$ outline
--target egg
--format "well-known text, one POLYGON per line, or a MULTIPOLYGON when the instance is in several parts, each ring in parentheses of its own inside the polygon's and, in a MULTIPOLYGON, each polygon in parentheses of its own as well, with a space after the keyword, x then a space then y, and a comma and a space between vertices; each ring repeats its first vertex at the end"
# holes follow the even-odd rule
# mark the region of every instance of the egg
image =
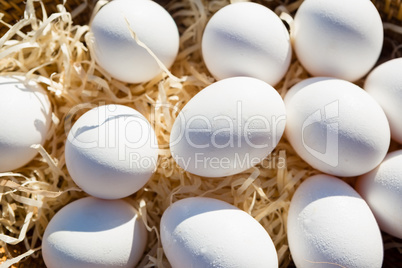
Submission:
POLYGON ((134 32, 140 41, 145 44, 160 61, 168 68, 172 65, 177 55, 179 47, 179 35, 177 27, 171 15, 162 7, 154 1, 144 0, 115 0, 110 2, 100 9, 96 14, 91 24, 91 31, 93 34, 93 51, 97 63, 113 77, 124 82, 133 83, 147 82, 162 72, 162 70, 153 56, 143 47, 138 44, 131 34, 130 29, 134 32))
POLYGON ((53 216, 45 230, 42 241, 42 253, 45 264, 48 268, 63 267, 85 268, 89 267, 104 268, 124 267, 129 268, 134 267, 137 262, 141 259, 147 242, 147 231, 136 210, 124 200, 105 200, 92 197, 86 197, 75 201, 65 206, 53 216))
POLYGON ((370 207, 381 229, 382 230, 402 240, 402 167, 402 150, 398 150, 389 153, 381 164, 375 169, 359 177, 356 184, 356 189, 366 201, 370 207))
POLYGON ((347 81, 333 78, 316 77, 305 80, 297 84, 290 89, 284 99, 287 113, 286 137, 299 156, 314 168, 329 174, 342 177, 359 176, 375 168, 384 158, 388 150, 390 142, 390 128, 384 112, 380 106, 371 96, 358 86, 347 81))
POLYGON ((386 62, 376 67, 368 76, 365 81, 364 88, 381 106, 385 112, 389 122, 391 130, 391 136, 396 142, 402 143, 402 126, 401 122, 402 108, 402 78, 400 70, 402 69, 402 58, 398 58, 386 62))
POLYGON ((82 115, 74 124, 68 134, 65 147, 66 166, 74 182, 90 195, 101 198, 110 199, 122 198, 134 193, 145 185, 156 169, 158 157, 158 145, 155 133, 147 119, 134 109, 123 105, 108 104, 93 108, 82 115))
POLYGON ((383 30, 381 18, 377 10, 371 1, 363 0, 309 0, 303 2, 297 11, 293 23, 293 29, 291 32, 291 36, 297 58, 312 76, 328 76, 342 79, 350 81, 355 81, 366 75, 375 64, 379 57, 382 48, 383 40, 383 30))
POLYGON ((222 8, 212 16, 205 28, 202 39, 202 53, 205 64, 212 75, 218 80, 231 77, 240 76, 247 76, 260 79, 272 85, 277 84, 284 76, 289 66, 292 53, 289 34, 286 28, 278 16, 268 8, 260 4, 248 2, 237 2, 226 6, 222 8))
POLYGON ((37 151, 30 146, 38 144, 44 145, 47 134, 51 124, 51 104, 46 92, 37 83, 22 76, 12 76, 0 75, 0 123, 1 127, 0 132, 0 172, 8 172, 24 166, 32 160, 37 155, 37 151))
POLYGON ((358 268, 365 267, 370 268, 381 267, 383 259, 383 245, 381 233, 374 217, 367 204, 351 186, 336 177, 320 174, 308 178, 298 187, 291 200, 287 222, 287 232, 290 251, 293 260, 297 268, 310 267, 339 267, 358 268))
POLYGON ((165 253, 169 262, 173 268, 202 268, 223 267, 227 268, 234 267, 278 267, 278 257, 272 240, 262 225, 247 213, 226 202, 212 198, 200 197, 190 197, 178 201, 169 206, 163 214, 160 225, 161 242, 165 253))
POLYGON ((221 80, 210 85, 199 92, 182 108, 173 125, 170 138, 170 151, 177 164, 187 171, 194 174, 207 177, 218 177, 236 174, 255 166, 271 153, 279 141, 284 131, 286 120, 286 112, 282 98, 273 87, 259 79, 247 77, 234 77, 221 80))

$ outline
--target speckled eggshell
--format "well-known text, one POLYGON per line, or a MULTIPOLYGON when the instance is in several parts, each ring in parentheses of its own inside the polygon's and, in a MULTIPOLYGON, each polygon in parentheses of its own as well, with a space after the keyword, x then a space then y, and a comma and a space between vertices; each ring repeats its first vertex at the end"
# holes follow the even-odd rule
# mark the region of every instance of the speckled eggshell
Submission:
POLYGON ((356 184, 356 189, 366 201, 370 207, 381 229, 382 230, 402 240, 402 149, 389 153, 381 164, 375 169, 370 172, 359 177, 356 184))
POLYGON ((45 263, 48 268, 60 268, 64 267, 85 268, 132 268, 141 258, 146 245, 147 237, 147 232, 144 223, 139 219, 137 211, 129 204, 125 201, 121 200, 105 200, 92 197, 87 197, 75 201, 67 205, 57 212, 51 220, 46 228, 42 241, 42 252, 45 263))
POLYGON ((150 80, 162 72, 157 62, 146 49, 140 46, 131 35, 129 28, 133 30, 141 42, 145 44, 168 69, 172 65, 177 55, 179 47, 179 35, 177 27, 172 17, 164 8, 154 1, 144 0, 114 0, 105 5, 95 16, 91 24, 91 28, 94 38, 93 50, 97 63, 109 73, 113 77, 122 81, 132 83, 138 83, 145 82, 150 80))
POLYGON ((145 185, 156 169, 158 156, 158 146, 155 133, 147 119, 137 111, 128 106, 111 104, 97 107, 86 112, 75 122, 68 134, 65 149, 65 155, 67 168, 74 182, 89 194, 99 198, 111 199, 122 198, 134 193, 145 185))
POLYGON ((277 145, 283 133, 286 122, 286 112, 282 98, 272 86, 259 79, 247 77, 234 77, 218 81, 200 91, 180 111, 172 128, 170 139, 170 149, 173 157, 177 164, 187 171, 197 175, 208 177, 219 177, 233 175, 248 169, 260 163, 277 145))
POLYGON ((364 88, 381 106, 386 114, 391 128, 391 136, 396 142, 402 143, 402 86, 402 58, 398 58, 386 62, 376 67, 368 76, 365 81, 364 88))
POLYGON ((333 78, 316 77, 307 79, 297 84, 290 89, 284 99, 287 112, 286 137, 299 156, 313 167, 327 174, 344 177, 361 175, 375 168, 384 158, 388 150, 390 142, 390 131, 388 122, 384 112, 378 103, 366 92, 358 86, 347 81, 333 78))
POLYGON ((38 144, 43 145, 45 141, 47 133, 51 124, 51 104, 46 93, 36 82, 28 80, 22 76, 0 76, 0 172, 5 172, 14 170, 23 166, 28 163, 37 155, 37 151, 30 146, 38 144))
POLYGON ((288 69, 290 63, 292 52, 289 34, 285 26, 278 16, 268 8, 260 4, 249 2, 240 2, 227 5, 214 14, 209 21, 204 31, 202 41, 202 53, 204 61, 212 75, 217 79, 222 79, 237 76, 247 76, 260 79, 272 85, 277 84, 283 77, 288 69))
POLYGON ((164 252, 173 268, 204 268, 223 267, 227 268, 244 267, 255 267, 278 268, 278 259, 274 244, 265 229, 253 218, 245 212, 226 202, 215 199, 202 197, 192 197, 180 200, 172 204, 163 214, 161 221, 161 239, 164 252))
POLYGON ((316 76, 327 76, 334 77, 351 81, 355 81, 367 74, 374 65, 378 59, 382 48, 383 40, 383 30, 381 18, 377 10, 371 1, 361 0, 311 0, 304 1, 298 9, 295 16, 291 35, 296 55, 299 60, 311 75, 316 76))
POLYGON ((352 187, 340 179, 327 175, 315 175, 302 182, 292 198, 288 214, 287 225, 288 242, 292 258, 298 268, 313 267, 331 268, 336 267, 361 268, 380 268, 383 260, 383 244, 380 230, 372 213, 367 204, 352 187))

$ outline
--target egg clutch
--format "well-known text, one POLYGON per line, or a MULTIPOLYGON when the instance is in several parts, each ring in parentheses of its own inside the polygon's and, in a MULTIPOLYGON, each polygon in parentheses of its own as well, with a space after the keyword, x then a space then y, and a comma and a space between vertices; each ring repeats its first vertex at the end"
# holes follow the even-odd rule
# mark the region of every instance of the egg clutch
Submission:
MULTIPOLYGON (((154 231, 142 217, 142 213, 129 202, 129 197, 142 192, 159 168, 161 155, 167 152, 182 173, 198 177, 204 181, 221 179, 251 170, 262 163, 285 138, 298 156, 314 171, 300 183, 291 200, 284 225, 291 257, 296 267, 382 267, 384 255, 382 231, 402 240, 402 150, 390 151, 391 139, 402 144, 402 127, 399 116, 402 112, 402 59, 394 59, 377 65, 383 43, 383 28, 380 15, 370 0, 308 0, 301 4, 292 20, 285 24, 277 14, 266 6, 252 2, 237 2, 226 5, 212 15, 202 32, 202 41, 195 47, 201 51, 207 74, 194 73, 209 83, 187 101, 176 106, 171 129, 164 129, 169 144, 161 144, 153 124, 140 110, 119 102, 99 105, 88 105, 89 109, 72 122, 63 144, 65 165, 74 183, 88 195, 63 206, 51 219, 44 231, 41 250, 46 267, 142 267, 150 232, 154 231), (293 59, 297 59, 309 75, 286 88, 286 94, 280 94, 276 88, 289 71, 293 59), (344 178, 357 178, 354 185, 345 182, 344 178), (362 79, 364 84, 361 88, 357 82, 362 79)), ((258 220, 239 207, 217 198, 205 197, 206 192, 172 202, 161 214, 157 238, 170 266, 175 268, 204 267, 279 267, 278 246, 258 220)), ((125 84, 144 84, 156 79, 163 80, 168 77, 177 82, 182 82, 172 70, 181 48, 178 26, 169 12, 156 2, 147 0, 114 0, 104 4, 94 16, 89 26, 88 48, 101 74, 116 81, 123 89, 125 84)), ((47 93, 36 80, 23 75, 1 75, 0 84, 0 172, 12 172, 22 168, 37 156, 35 147, 45 145, 52 123, 52 104, 47 93)))

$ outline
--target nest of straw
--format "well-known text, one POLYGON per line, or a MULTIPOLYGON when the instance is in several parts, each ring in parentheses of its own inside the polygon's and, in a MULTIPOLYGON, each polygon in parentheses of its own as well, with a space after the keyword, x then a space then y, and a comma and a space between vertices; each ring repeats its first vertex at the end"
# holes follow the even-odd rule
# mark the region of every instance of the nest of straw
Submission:
MULTIPOLYGON (((179 110, 199 91, 214 82, 203 63, 200 47, 203 30, 209 18, 218 10, 228 4, 229 0, 183 0, 159 1, 172 15, 178 25, 180 34, 180 52, 172 68, 150 81, 142 84, 126 84, 112 78, 96 64, 91 53, 91 33, 88 25, 92 11, 96 10, 107 1, 52 1, 46 0, 8 1, 0 0, 1 23, 0 34, 0 74, 19 74, 35 80, 47 90, 53 108, 52 125, 44 146, 32 145, 39 153, 28 165, 12 172, 0 173, 0 202, 1 206, 0 231, 0 257, 5 267, 44 267, 40 249, 42 236, 49 221, 61 207, 87 195, 77 187, 67 172, 64 155, 64 145, 69 129, 82 113, 95 106, 113 103, 124 104, 137 110, 150 120, 156 132, 160 148, 157 171, 142 189, 126 199, 138 210, 149 231, 148 245, 138 267, 170 267, 163 253, 158 233, 161 214, 173 201, 192 196, 206 196, 226 201, 247 212, 262 224, 273 240, 277 250, 281 268, 292 265, 286 235, 286 219, 291 197, 302 180, 318 172, 299 158, 284 136, 273 152, 260 164, 240 174, 223 178, 204 178, 187 173, 175 164, 168 147, 170 130, 179 110), (158 109, 167 105, 178 109, 158 109)), ((382 14, 387 34, 380 62, 402 56, 402 28, 396 24, 401 21, 400 16, 395 16, 395 7, 383 5, 382 1, 374 1, 382 14), (391 16, 386 11, 393 10, 391 16)), ((287 74, 276 88, 283 97, 290 87, 309 76, 294 57, 287 74)), ((384 234, 386 252, 384 264, 397 265, 402 255, 402 242, 384 234)), ((279 14, 283 12, 293 15, 302 1, 270 0, 256 1, 267 6, 279 14)), ((391 151, 401 147, 393 143, 391 151)), ((353 185, 354 177, 345 180, 353 185)))

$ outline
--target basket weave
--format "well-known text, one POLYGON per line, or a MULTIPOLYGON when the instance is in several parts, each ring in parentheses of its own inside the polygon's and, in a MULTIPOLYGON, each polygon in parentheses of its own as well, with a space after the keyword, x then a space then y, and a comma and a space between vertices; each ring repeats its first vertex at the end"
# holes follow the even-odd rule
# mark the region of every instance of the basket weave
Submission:
MULTIPOLYGON (((402 26, 402 0, 372 0, 372 1, 378 10, 383 20, 387 22, 391 22, 402 26)), ((25 0, 0 0, 0 12, 4 14, 3 20, 7 23, 13 24, 19 20, 23 15, 25 7, 25 0)), ((51 13, 57 10, 57 5, 62 4, 63 0, 43 0, 47 11, 51 13)), ((78 24, 85 24, 88 22, 90 11, 90 5, 88 5, 87 12, 83 12, 74 18, 74 22, 78 24)), ((85 1, 79 0, 66 0, 65 6, 67 10, 72 11, 85 1)), ((0 25, 0 37, 7 31, 7 27, 0 25)), ((274 9, 275 5, 275 1, 268 1, 269 7, 274 9)), ((159 4, 165 5, 170 1, 168 0, 158 0, 159 4)), ((40 9, 37 9, 38 15, 40 18, 40 9)), ((265 1, 256 1, 259 2, 263 2, 267 4, 265 1)))
POLYGON ((388 22, 398 23, 400 26, 402 22, 402 1, 400 0, 373 0, 374 5, 376 6, 382 17, 382 19, 388 22))
MULTIPOLYGON (((372 0, 372 1, 378 10, 383 20, 387 22, 390 22, 402 25, 402 0, 372 0)), ((25 0, 0 0, 0 12, 4 14, 3 20, 9 24, 13 24, 19 20, 23 15, 25 7, 25 0)), ((44 3, 48 12, 51 13, 57 10, 57 5, 62 4, 63 0, 43 0, 43 4, 44 3)), ((84 24, 88 21, 90 8, 88 7, 88 12, 83 12, 78 16, 74 18, 75 23, 80 24, 84 24)), ((67 0, 65 6, 67 10, 72 11, 85 1, 79 0, 67 0)), ((7 30, 5 26, 0 26, 0 35, 3 35, 6 30, 7 30)), ((168 0, 159 0, 158 2, 163 5, 168 3, 168 0)), ((275 1, 269 2, 269 4, 275 6, 275 1)), ((38 9, 38 15, 40 18, 40 9, 38 9)))
MULTIPOLYGON (((372 0, 372 1, 378 10, 384 22, 389 22, 397 25, 402 26, 402 0, 372 0)), ((0 0, 0 13, 3 13, 3 21, 11 25, 15 24, 23 15, 25 8, 25 0, 0 0)), ((65 6, 68 11, 72 11, 74 10, 85 2, 89 3, 84 10, 83 10, 73 18, 75 23, 82 25, 87 24, 91 13, 91 9, 94 5, 94 1, 90 0, 86 1, 80 0, 66 0, 65 6)), ((397 249, 385 250, 384 267, 399 267, 402 262, 402 255, 397 249)), ((63 3, 63 0, 41 0, 45 5, 46 10, 48 14, 57 11, 57 6, 63 3)), ((17 267, 30 267, 32 268, 44 266, 43 261, 38 259, 36 260, 27 260, 19 264, 17 267), (31 262, 36 261, 35 264, 31 262)), ((392 32, 386 31, 385 33, 386 37, 396 41, 398 44, 402 44, 402 35, 396 35, 392 32)), ((273 9, 278 5, 277 1, 258 0, 255 2, 259 2, 273 9)), ((0 24, 0 39, 8 29, 8 27, 0 24)), ((169 3, 169 0, 157 0, 161 5, 165 5, 169 3)), ((40 8, 37 8, 37 15, 39 18, 42 16, 40 8)), ((397 240, 387 235, 384 235, 385 239, 397 240)), ((384 50, 387 51, 388 49, 385 45, 384 50)), ((396 241, 401 244, 401 239, 396 241)), ((296 2, 295 0, 291 0, 288 2, 296 2)), ((39 3, 34 4, 39 7, 39 3)), ((18 245, 15 247, 17 252, 18 245)), ((290 267, 295 267, 291 265, 290 267)))

